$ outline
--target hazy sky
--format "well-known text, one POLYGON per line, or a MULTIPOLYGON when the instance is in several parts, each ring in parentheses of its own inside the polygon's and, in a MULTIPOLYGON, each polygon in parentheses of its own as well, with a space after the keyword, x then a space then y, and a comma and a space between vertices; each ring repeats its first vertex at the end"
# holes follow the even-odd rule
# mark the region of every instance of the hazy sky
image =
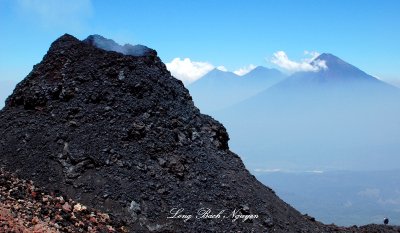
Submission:
POLYGON ((86 38, 90 34, 100 34, 121 43, 144 44, 157 50, 163 61, 183 79, 189 82, 194 80, 207 71, 216 67, 241 74, 258 65, 277 67, 278 62, 295 62, 299 64, 312 58, 316 53, 329 52, 381 79, 400 85, 400 0, 363 1, 338 0, 334 1, 251 0, 244 1, 226 0, 189 1, 183 0, 102 1, 80 0, 0 0, 0 80, 20 80, 28 74, 34 64, 38 63, 49 47, 51 42, 64 33, 69 33, 80 39, 86 38))

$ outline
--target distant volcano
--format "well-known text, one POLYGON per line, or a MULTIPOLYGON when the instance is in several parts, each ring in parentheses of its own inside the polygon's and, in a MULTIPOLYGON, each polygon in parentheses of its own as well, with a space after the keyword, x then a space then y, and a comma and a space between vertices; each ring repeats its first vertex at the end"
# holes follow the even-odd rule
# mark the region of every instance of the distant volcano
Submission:
POLYGON ((297 72, 288 78, 274 87, 274 88, 289 87, 299 88, 306 87, 311 87, 315 85, 322 87, 321 85, 328 87, 338 87, 345 88, 349 87, 354 88, 369 88, 376 89, 387 88, 394 90, 395 88, 381 81, 350 64, 331 54, 323 53, 312 61, 310 63, 311 65, 316 66, 321 63, 324 66, 317 71, 297 72))
POLYGON ((366 73, 354 66, 333 55, 324 53, 309 63, 321 67, 318 71, 297 72, 282 81, 239 103, 214 114, 230 131, 232 148, 248 159, 244 161, 252 170, 264 166, 291 170, 336 169, 341 170, 350 169, 371 170, 379 168, 396 169, 400 161, 398 157, 400 132, 400 90, 366 73))

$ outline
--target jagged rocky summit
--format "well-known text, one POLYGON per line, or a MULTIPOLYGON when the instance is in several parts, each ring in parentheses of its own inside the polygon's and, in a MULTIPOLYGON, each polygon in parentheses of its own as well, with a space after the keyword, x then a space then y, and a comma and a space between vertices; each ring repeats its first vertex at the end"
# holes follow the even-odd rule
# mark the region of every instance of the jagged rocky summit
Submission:
POLYGON ((103 36, 99 35, 91 35, 86 38, 83 42, 90 44, 98 48, 108 51, 113 51, 121 53, 125 55, 138 56, 145 56, 148 54, 154 53, 155 51, 143 45, 136 45, 126 44, 122 46, 110 39, 104 38, 103 36))
POLYGON ((308 216, 304 216, 278 198, 273 191, 260 183, 245 168, 240 158, 228 149, 228 135, 225 128, 217 121, 199 112, 181 81, 173 78, 154 50, 148 48, 141 54, 126 55, 98 48, 89 38, 83 42, 67 34, 54 41, 43 59, 16 88, 0 112, 0 166, 22 178, 29 179, 49 192, 61 193, 88 206, 108 213, 123 224, 132 232, 324 232, 339 228, 323 225, 308 216), (220 217, 195 219, 200 208, 210 209, 212 214, 222 213, 220 217), (182 209, 181 215, 193 215, 186 222, 184 218, 171 218, 178 209, 182 209), (259 216, 246 221, 240 218, 233 222, 234 210, 237 216, 259 216))

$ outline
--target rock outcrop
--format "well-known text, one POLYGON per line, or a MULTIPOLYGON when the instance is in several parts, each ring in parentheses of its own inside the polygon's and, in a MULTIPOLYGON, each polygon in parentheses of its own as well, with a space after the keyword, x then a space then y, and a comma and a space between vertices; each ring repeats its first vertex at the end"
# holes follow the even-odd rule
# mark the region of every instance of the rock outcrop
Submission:
POLYGON ((115 225, 109 215, 105 213, 98 212, 72 200, 55 193, 46 193, 34 186, 32 181, 22 180, 15 176, 0 169, 0 195, 1 199, 0 206, 0 232, 11 233, 11 232, 20 233, 43 233, 66 232, 126 232, 125 226, 115 225))

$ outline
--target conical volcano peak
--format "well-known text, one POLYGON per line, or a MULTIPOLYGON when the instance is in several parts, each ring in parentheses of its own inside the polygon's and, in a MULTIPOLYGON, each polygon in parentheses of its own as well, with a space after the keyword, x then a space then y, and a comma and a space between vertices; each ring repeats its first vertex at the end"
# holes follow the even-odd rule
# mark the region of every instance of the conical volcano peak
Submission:
POLYGON ((135 82, 137 85, 138 79, 143 78, 143 82, 172 82, 181 87, 183 95, 188 95, 183 89, 183 84, 178 80, 172 77, 157 55, 156 51, 151 49, 147 49, 143 56, 128 56, 123 54, 105 50, 86 42, 80 40, 68 34, 64 34, 52 43, 42 62, 34 66, 32 71, 17 87, 14 92, 6 101, 6 107, 18 106, 22 106, 26 109, 47 109, 47 107, 52 106, 51 102, 60 100, 68 102, 79 95, 87 95, 82 90, 82 85, 94 82, 98 83, 109 82, 119 84, 123 87, 131 86, 135 82), (163 74, 158 77, 149 73, 163 74))
POLYGON ((263 72, 271 70, 273 70, 263 66, 258 66, 256 67, 249 72, 249 73, 252 72, 263 72))
POLYGON ((108 39, 100 35, 94 34, 96 35, 91 35, 86 38, 83 42, 90 44, 98 48, 108 51, 113 51, 121 53, 125 55, 138 56, 144 56, 150 53, 154 53, 156 51, 145 46, 143 45, 136 45, 126 44, 122 46, 111 39, 108 39))
POLYGON ((319 64, 322 62, 325 64, 328 69, 347 68, 355 68, 355 67, 348 63, 344 61, 338 57, 332 54, 328 53, 322 53, 322 54, 315 58, 311 63, 312 65, 319 64))
POLYGON ((317 60, 333 61, 336 61, 341 60, 341 59, 334 55, 330 53, 323 53, 321 54, 316 58, 314 59, 317 60))
POLYGON ((197 81, 197 82, 203 79, 205 80, 210 79, 221 79, 219 80, 226 78, 230 79, 231 78, 235 78, 240 77, 234 73, 230 71, 224 71, 217 68, 214 68, 214 69, 210 71, 200 79, 195 81, 197 81))
POLYGON ((52 46, 59 44, 62 44, 68 42, 79 42, 79 40, 73 36, 69 34, 67 34, 67 33, 63 35, 57 39, 52 43, 52 46))
POLYGON ((386 90, 387 88, 392 89, 393 87, 379 80, 340 58, 330 53, 322 53, 310 62, 309 64, 314 67, 320 68, 315 71, 309 72, 300 72, 292 74, 289 78, 278 84, 277 87, 290 87, 298 88, 311 87, 316 88, 325 87, 342 89, 353 89, 355 88, 360 89, 362 88, 370 90, 386 90))

